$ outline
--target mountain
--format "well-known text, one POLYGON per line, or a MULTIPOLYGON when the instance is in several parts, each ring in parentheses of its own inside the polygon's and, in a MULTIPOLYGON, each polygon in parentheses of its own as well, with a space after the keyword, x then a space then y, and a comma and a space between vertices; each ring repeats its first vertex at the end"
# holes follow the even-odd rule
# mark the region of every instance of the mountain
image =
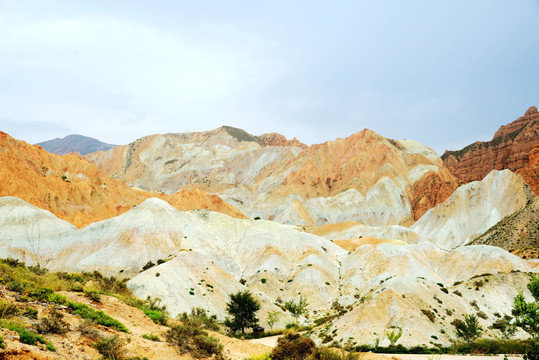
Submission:
MULTIPOLYGON (((491 141, 485 142, 478 141, 458 151, 446 151, 442 156, 444 163, 454 176, 458 178, 461 183, 480 180, 492 170, 499 170, 508 169, 515 172, 527 168, 530 164, 530 152, 539 142, 539 114, 536 106, 531 106, 524 115, 511 123, 500 127, 491 141)), ((536 195, 539 195, 538 172, 536 171, 529 175, 524 175, 528 182, 534 175, 536 179, 529 182, 536 195)))
POLYGON ((271 138, 281 140, 265 142, 260 139, 268 139, 267 135, 256 137, 238 129, 223 127, 208 132, 153 135, 139 139, 133 143, 107 151, 87 155, 88 159, 108 175, 145 190, 172 193, 181 189, 196 186, 209 193, 216 194, 239 209, 249 217, 258 217, 286 224, 299 224, 309 226, 320 226, 325 224, 352 221, 372 226, 397 224, 410 225, 431 207, 445 200, 457 186, 457 181, 444 166, 435 152, 414 141, 398 141, 385 138, 367 129, 346 138, 307 147, 295 140, 287 141, 275 133, 271 138))
MULTIPOLYGON (((31 266, 36 258, 41 265, 56 271, 101 271, 106 275, 133 277, 126 283, 139 298, 160 297, 173 316, 196 307, 203 307, 223 320, 228 294, 249 289, 261 303, 260 319, 264 319, 269 311, 281 311, 282 302, 297 298, 300 293, 309 300, 309 319, 330 316, 329 322, 313 329, 314 336, 323 339, 329 334, 336 340, 358 339, 359 343, 372 343, 377 334, 383 334, 391 326, 401 326, 405 335, 400 343, 408 346, 428 343, 435 333, 439 343, 448 344, 452 336, 452 321, 463 314, 482 311, 487 319, 479 318, 485 330, 496 315, 510 313, 514 296, 525 287, 530 278, 523 272, 538 272, 537 263, 521 259, 500 248, 484 245, 466 246, 447 251, 437 246, 435 241, 420 240, 418 244, 366 244, 347 252, 329 240, 303 231, 301 227, 279 224, 271 221, 239 219, 206 210, 182 212, 159 198, 149 199, 122 215, 95 223, 80 230, 52 216, 49 212, 12 198, 2 198, 0 209, 4 222, 0 224, 0 257, 25 258, 31 266), (36 227, 43 236, 33 236, 36 227)), ((290 319, 284 313, 278 325, 283 326, 290 319)), ((485 178, 485 186, 493 186, 497 182, 485 178)), ((496 337, 496 331, 488 329, 486 334, 496 337)), ((313 321, 302 317, 301 322, 313 321)))
POLYGON ((49 153, 39 146, 31 145, 13 138, 0 131, 0 196, 13 196, 24 200, 40 208, 49 210, 57 216, 79 227, 121 214, 150 197, 163 197, 182 210, 206 208, 227 213, 233 216, 244 217, 242 213, 215 195, 210 195, 198 189, 181 191, 175 195, 155 194, 130 188, 123 182, 109 177, 79 155, 71 154, 61 156, 49 153))
POLYGON ((40 146, 48 152, 60 155, 68 154, 73 152, 82 155, 99 151, 106 151, 115 147, 116 145, 107 144, 93 138, 80 135, 72 134, 61 139, 59 138, 35 144, 40 146))

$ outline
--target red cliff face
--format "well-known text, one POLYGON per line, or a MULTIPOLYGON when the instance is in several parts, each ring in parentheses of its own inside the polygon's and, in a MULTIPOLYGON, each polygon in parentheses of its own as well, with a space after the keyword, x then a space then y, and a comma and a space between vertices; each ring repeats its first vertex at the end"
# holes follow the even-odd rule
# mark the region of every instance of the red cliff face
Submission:
POLYGON ((532 149, 529 154, 529 166, 518 170, 517 173, 521 174, 524 178, 527 183, 529 184, 535 195, 539 196, 539 142, 532 149))
MULTIPOLYGON (((535 145, 539 144, 539 114, 537 108, 534 106, 529 108, 523 116, 509 124, 501 127, 495 134, 492 140, 488 142, 476 142, 458 151, 447 151, 443 154, 442 158, 446 166, 461 183, 465 183, 473 181, 480 180, 492 170, 499 170, 508 169, 515 172, 530 167, 530 152, 535 145)), ((537 194, 537 185, 533 191, 537 194)))

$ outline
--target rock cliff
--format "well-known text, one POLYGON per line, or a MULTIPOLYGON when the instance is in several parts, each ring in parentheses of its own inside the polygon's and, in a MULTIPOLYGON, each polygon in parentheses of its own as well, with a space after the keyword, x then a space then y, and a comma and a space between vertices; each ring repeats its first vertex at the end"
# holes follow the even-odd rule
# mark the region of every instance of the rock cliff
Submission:
MULTIPOLYGON (((530 152, 539 142, 539 114, 536 107, 532 105, 524 115, 511 123, 503 126, 496 132, 492 140, 487 142, 476 142, 458 151, 446 151, 442 156, 444 163, 454 176, 462 183, 479 180, 485 176, 492 170, 499 170, 508 169, 515 172, 527 168, 530 164, 530 152)), ((537 195, 537 178, 530 175, 526 180, 531 179, 530 184, 537 195)), ((538 172, 533 172, 536 177, 538 172)))

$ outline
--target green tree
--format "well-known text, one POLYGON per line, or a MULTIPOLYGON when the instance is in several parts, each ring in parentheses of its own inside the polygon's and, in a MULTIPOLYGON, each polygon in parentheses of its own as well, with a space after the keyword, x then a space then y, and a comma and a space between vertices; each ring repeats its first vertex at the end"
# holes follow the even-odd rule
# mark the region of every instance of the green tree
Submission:
POLYGON ((464 321, 460 320, 457 320, 452 323, 455 327, 455 333, 457 337, 462 339, 469 344, 479 337, 482 333, 483 329, 480 326, 476 315, 472 314, 464 314, 464 321))
POLYGON ((268 314, 267 321, 266 321, 271 330, 273 327, 273 326, 278 320, 280 316, 280 312, 278 311, 270 311, 268 314))
POLYGON ((537 275, 528 283, 527 287, 530 291, 535 301, 528 302, 526 301, 522 291, 514 298, 514 311, 516 322, 515 320, 516 325, 520 327, 531 335, 532 339, 532 347, 524 356, 524 360, 535 360, 539 359, 539 275, 537 275))
POLYGON ((286 310, 290 312, 291 314, 295 319, 295 321, 296 325, 297 325, 299 317, 307 313, 307 310, 308 304, 305 298, 304 298, 301 294, 297 303, 296 303, 292 300, 285 302, 284 306, 286 310))
POLYGON ((386 335, 388 339, 390 342, 390 346, 393 347, 394 347, 396 343, 400 338, 402 335, 402 329, 400 328, 397 329, 399 330, 398 332, 394 329, 389 332, 386 333, 386 335))
POLYGON ((253 328, 257 326, 259 321, 255 314, 260 308, 260 304, 252 295, 249 290, 241 291, 235 294, 230 294, 230 300, 227 304, 226 312, 233 317, 225 320, 225 325, 234 332, 240 331, 243 336, 245 332, 245 328, 253 328))

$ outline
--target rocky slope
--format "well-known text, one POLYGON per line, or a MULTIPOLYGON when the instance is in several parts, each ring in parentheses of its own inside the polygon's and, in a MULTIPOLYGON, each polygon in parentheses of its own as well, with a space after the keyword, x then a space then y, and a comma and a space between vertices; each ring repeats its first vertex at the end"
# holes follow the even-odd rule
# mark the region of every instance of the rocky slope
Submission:
MULTIPOLYGON (((539 114, 536 107, 532 106, 526 111, 524 115, 511 123, 503 126, 495 133, 493 139, 487 142, 477 142, 457 151, 446 151, 442 156, 444 163, 451 172, 463 183, 480 180, 492 170, 508 169, 515 172, 520 169, 526 168, 530 165, 529 154, 533 147, 539 143, 539 114)), ((536 180, 529 183, 537 194, 539 195, 536 180)))
POLYGON ((411 224, 430 208, 446 199, 457 186, 457 182, 433 151, 414 141, 398 141, 387 139, 369 130, 364 130, 345 139, 339 139, 307 148, 296 141, 286 141, 279 135, 271 135, 271 142, 268 135, 256 137, 234 128, 224 127, 207 132, 145 136, 131 144, 86 156, 106 174, 146 190, 170 193, 195 185, 210 193, 215 193, 251 217, 259 217, 287 224, 319 225, 348 221, 354 221, 370 225, 411 224))
MULTIPOLYGON (((173 315, 200 306, 223 318, 228 294, 249 288, 262 303, 260 317, 263 322, 268 311, 281 311, 282 302, 296 298, 301 292, 309 301, 309 320, 332 314, 336 315, 333 321, 317 329, 314 333, 322 339, 329 334, 337 340, 345 341, 350 337, 372 344, 377 334, 382 334, 391 326, 401 326, 405 334, 401 343, 411 345, 428 343, 436 333, 440 343, 448 343, 451 335, 451 321, 465 313, 483 311, 488 319, 480 319, 485 330, 495 317, 494 313, 510 313, 512 299, 530 280, 523 272, 537 271, 536 263, 523 260, 502 249, 485 245, 461 247, 451 251, 445 251, 429 241, 410 245, 379 244, 359 246, 349 253, 328 240, 305 232, 300 228, 262 220, 243 220, 204 210, 181 212, 161 199, 150 199, 123 215, 96 223, 79 230, 58 219, 54 225, 50 213, 9 198, 4 201, 6 224, 0 227, 0 242, 10 245, 0 247, 0 257, 20 257, 23 252, 30 263, 34 258, 53 270, 86 271, 99 270, 108 275, 135 276, 127 283, 139 298, 160 297, 173 315), (10 211, 14 207, 28 207, 34 211, 33 219, 42 217, 51 230, 36 238, 27 232, 34 222, 18 222, 16 214, 24 211, 10 211), (140 269, 149 261, 158 264, 140 273, 140 269), (475 283, 483 278, 480 291, 474 291, 475 283), (338 302, 346 311, 335 310, 338 302)), ((282 313, 279 326, 290 320, 289 315, 282 313)), ((501 172, 496 178, 505 179, 508 172, 501 172)))
POLYGON ((483 244, 501 247, 524 258, 534 259, 539 258, 539 198, 536 197, 529 200, 524 208, 512 214, 505 217, 495 225, 490 228, 484 233, 471 241, 470 244, 483 244))
POLYGON ((73 154, 61 156, 49 153, 38 146, 34 146, 15 139, 0 131, 0 196, 13 196, 24 200, 40 208, 49 210, 61 218, 79 227, 121 214, 150 197, 162 197, 180 209, 185 210, 200 208, 207 208, 239 217, 245 217, 242 213, 216 196, 207 194, 200 190, 184 191, 174 195, 154 194, 129 188, 125 183, 107 176, 94 166, 79 156, 73 154))
POLYGON ((59 138, 35 144, 40 146, 48 152, 60 155, 68 154, 73 152, 80 155, 84 155, 99 151, 106 151, 115 147, 116 145, 107 144, 93 138, 80 135, 72 134, 61 139, 59 138))
POLYGON ((522 177, 508 170, 492 171, 481 181, 477 181, 461 186, 443 203, 429 210, 426 214, 409 228, 424 238, 429 239, 445 249, 452 249, 464 245, 493 226, 506 216, 514 213, 525 207, 527 203, 535 197, 531 192, 522 177))

